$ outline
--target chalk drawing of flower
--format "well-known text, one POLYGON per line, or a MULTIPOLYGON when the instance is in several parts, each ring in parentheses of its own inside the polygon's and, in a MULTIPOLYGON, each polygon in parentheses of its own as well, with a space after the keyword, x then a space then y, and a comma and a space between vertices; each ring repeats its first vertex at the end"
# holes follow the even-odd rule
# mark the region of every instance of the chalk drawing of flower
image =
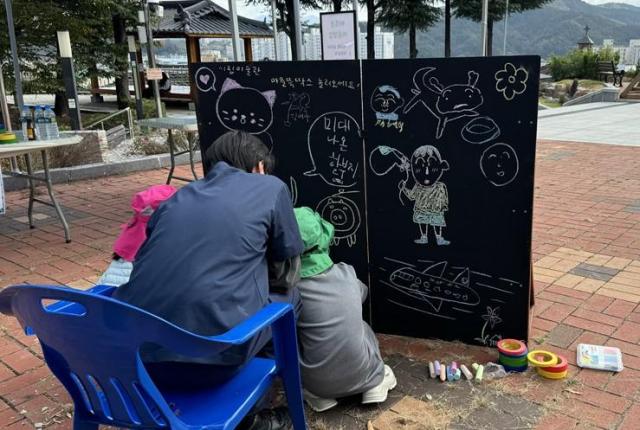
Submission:
POLYGON ((482 319, 486 321, 491 327, 492 329, 496 326, 495 325, 501 322, 502 322, 502 320, 497 313, 499 309, 499 307, 497 307, 493 309, 491 307, 487 307, 487 314, 482 316, 482 319))
POLYGON ((515 96, 523 93, 527 89, 528 71, 522 67, 516 68, 512 63, 506 63, 503 69, 495 73, 496 85, 496 90, 503 93, 504 98, 510 102, 515 96))
POLYGON ((489 345, 493 346, 498 341, 495 339, 500 337, 499 335, 495 335, 491 336, 485 333, 488 325, 492 329, 503 320, 498 316, 499 307, 493 308, 487 306, 487 310, 486 314, 481 316, 481 317, 485 322, 482 328, 480 337, 477 337, 474 339, 485 345, 489 345))

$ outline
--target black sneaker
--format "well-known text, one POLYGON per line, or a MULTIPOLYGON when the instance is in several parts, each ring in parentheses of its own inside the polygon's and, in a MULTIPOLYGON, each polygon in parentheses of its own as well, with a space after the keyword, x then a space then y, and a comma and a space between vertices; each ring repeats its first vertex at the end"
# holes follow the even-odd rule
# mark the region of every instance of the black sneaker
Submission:
POLYGON ((245 418, 238 427, 238 430, 291 430, 293 426, 286 407, 280 407, 272 409, 265 409, 254 415, 245 417, 245 418))

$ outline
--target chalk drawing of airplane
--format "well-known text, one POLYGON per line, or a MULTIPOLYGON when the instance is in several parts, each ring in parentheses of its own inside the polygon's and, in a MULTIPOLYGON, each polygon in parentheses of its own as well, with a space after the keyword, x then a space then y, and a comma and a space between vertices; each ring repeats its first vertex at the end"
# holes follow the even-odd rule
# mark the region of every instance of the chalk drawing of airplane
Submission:
POLYGON ((477 306, 480 302, 480 296, 470 287, 470 272, 468 267, 451 279, 447 279, 445 273, 447 266, 447 262, 440 262, 428 267, 423 272, 411 267, 403 267, 393 272, 389 278, 389 286, 409 297, 425 302, 438 312, 442 306, 443 302, 449 302, 453 304, 465 306, 477 306))

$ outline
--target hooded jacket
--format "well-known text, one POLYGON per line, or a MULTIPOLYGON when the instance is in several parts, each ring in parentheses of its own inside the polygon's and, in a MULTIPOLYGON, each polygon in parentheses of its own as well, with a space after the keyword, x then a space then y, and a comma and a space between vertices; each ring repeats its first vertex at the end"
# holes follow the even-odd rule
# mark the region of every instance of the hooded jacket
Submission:
POLYGON ((336 398, 362 393, 380 384, 384 376, 384 364, 380 354, 377 340, 371 329, 362 319, 362 304, 367 294, 367 287, 359 281, 352 266, 342 263, 334 264, 329 255, 329 247, 333 238, 334 227, 309 208, 296 208, 295 213, 305 250, 301 258, 301 279, 298 286, 303 306, 298 321, 298 336, 300 344, 300 364, 304 388, 319 397, 336 398))

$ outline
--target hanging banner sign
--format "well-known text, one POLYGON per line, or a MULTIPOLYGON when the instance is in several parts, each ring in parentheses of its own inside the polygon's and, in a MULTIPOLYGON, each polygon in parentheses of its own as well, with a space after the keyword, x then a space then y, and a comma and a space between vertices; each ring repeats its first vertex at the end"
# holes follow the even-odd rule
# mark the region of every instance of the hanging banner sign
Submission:
POLYGON ((149 80, 161 80, 162 78, 162 69, 158 68, 148 68, 146 72, 146 79, 149 80))
POLYGON ((322 60, 352 60, 357 59, 356 30, 356 20, 354 11, 346 11, 348 12, 325 13, 321 13, 320 26, 321 32, 322 60))

